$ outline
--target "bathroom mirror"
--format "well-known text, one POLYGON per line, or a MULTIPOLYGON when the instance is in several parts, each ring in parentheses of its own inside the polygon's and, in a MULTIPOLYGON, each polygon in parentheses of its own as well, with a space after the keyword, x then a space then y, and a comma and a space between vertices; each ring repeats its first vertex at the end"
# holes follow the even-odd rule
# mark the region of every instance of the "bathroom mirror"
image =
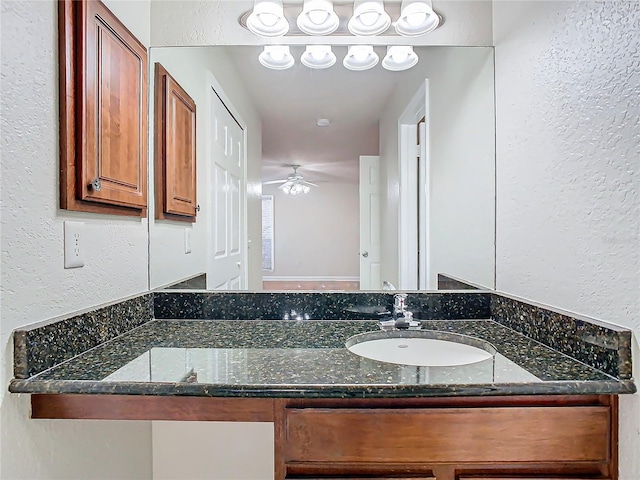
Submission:
MULTIPOLYGON (((197 109, 197 182, 199 210, 196 223, 155 220, 153 191, 149 202, 150 282, 152 290, 207 273, 207 289, 288 289, 323 290, 380 289, 384 280, 400 289, 437 289, 439 273, 486 288, 494 288, 495 242, 495 170, 494 59, 492 47, 415 46, 419 64, 403 72, 386 71, 380 64, 367 71, 349 71, 341 65, 348 47, 332 46, 338 62, 326 70, 312 70, 299 62, 305 46, 290 46, 296 64, 288 70, 269 70, 257 62, 262 46, 160 47, 150 48, 150 66, 159 61, 195 101, 197 109), (315 184, 307 194, 285 195, 277 182, 294 173, 294 164, 303 180, 315 184), (245 167, 239 175, 219 165, 214 157, 225 154, 245 167)), ((154 185, 154 168, 151 160, 149 185, 154 185)), ((376 46, 381 62, 387 48, 376 46)), ((186 285, 204 287, 201 280, 186 285)), ((149 90, 153 96, 153 74, 149 90)), ((154 151, 151 133, 150 152, 154 151)))

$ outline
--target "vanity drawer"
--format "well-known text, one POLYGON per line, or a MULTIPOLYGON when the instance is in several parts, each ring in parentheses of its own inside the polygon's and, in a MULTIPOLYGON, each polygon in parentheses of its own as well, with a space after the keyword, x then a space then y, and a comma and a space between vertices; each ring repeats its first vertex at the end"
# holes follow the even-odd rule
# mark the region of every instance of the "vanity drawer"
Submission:
POLYGON ((514 462, 603 462, 609 460, 610 422, 610 409, 606 406, 558 407, 434 408, 376 409, 359 408, 353 409, 287 408, 285 414, 285 457, 287 462, 342 462, 473 463, 514 462))

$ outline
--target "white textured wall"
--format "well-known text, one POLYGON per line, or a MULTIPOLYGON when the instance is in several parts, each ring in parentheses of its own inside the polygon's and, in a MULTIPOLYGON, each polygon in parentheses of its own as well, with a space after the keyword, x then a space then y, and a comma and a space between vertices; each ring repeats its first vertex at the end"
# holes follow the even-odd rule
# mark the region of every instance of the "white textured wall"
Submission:
POLYGON ((283 194, 276 185, 265 186, 263 193, 274 195, 274 247, 275 270, 271 272, 264 272, 264 280, 272 276, 303 277, 313 276, 326 277, 359 277, 359 184, 333 183, 323 183, 305 195, 292 196, 283 194))
MULTIPOLYGON (((196 122, 198 203, 202 208, 194 225, 182 222, 155 220, 153 190, 150 199, 150 277, 152 289, 199 273, 207 271, 207 234, 211 226, 208 220, 212 211, 210 187, 210 166, 207 156, 209 132, 213 131, 208 113, 210 109, 210 81, 207 75, 213 75, 247 124, 248 156, 247 160, 248 204, 249 266, 249 289, 260 289, 262 284, 261 259, 261 194, 253 186, 260 185, 261 159, 261 120, 232 64, 223 49, 207 47, 195 47, 189 48, 170 47, 151 49, 151 72, 155 62, 160 62, 196 102, 196 122), (192 229, 192 254, 184 254, 184 232, 185 228, 192 229)), ((154 185, 154 162, 150 162, 149 184, 154 185)), ((153 101, 150 101, 150 118, 154 118, 153 101)), ((150 148, 154 148, 153 135, 150 131, 150 148)))
POLYGON ((428 77, 430 110, 426 124, 430 131, 430 238, 430 276, 434 285, 437 273, 446 273, 482 285, 493 287, 494 267, 494 151, 493 58, 492 48, 432 47, 416 67, 403 76, 388 103, 380 123, 380 143, 382 198, 387 200, 381 204, 382 223, 382 279, 398 285, 398 213, 399 205, 398 120, 414 95, 428 77))
MULTIPOLYGON (((497 2, 494 6, 494 37, 496 49, 497 134, 497 289, 594 317, 633 329, 637 340, 640 335, 640 85, 640 2, 610 2, 572 1, 568 2, 497 2)), ((621 396, 620 429, 620 479, 637 480, 640 476, 640 395, 621 396)), ((640 352, 636 344, 634 353, 635 379, 640 378, 640 352)))
MULTIPOLYGON (((12 371, 11 331, 18 327, 148 290, 147 269, 147 220, 66 212, 58 209, 57 9, 55 1, 2 2, 1 88, 2 143, 2 299, 0 332, 2 363, 0 386, 2 440, 0 477, 5 478, 149 478, 151 473, 150 426, 149 422, 98 422, 32 421, 28 419, 28 397, 5 394, 12 371), (71 270, 63 269, 63 220, 85 221, 85 267, 71 270)), ((111 1, 107 2, 144 44, 149 44, 149 2, 133 2, 125 7, 122 3, 111 1)))
MULTIPOLYGON (((243 14, 253 8, 253 0, 153 0, 151 11, 152 32, 151 45, 156 46, 231 45, 258 45, 273 43, 268 39, 263 39, 242 28, 238 21, 243 14)), ((435 0, 432 7, 447 20, 438 29, 426 36, 413 38, 411 43, 417 45, 478 45, 487 46, 492 44, 492 3, 488 0, 435 0)), ((406 40, 399 36, 391 37, 380 36, 363 40, 375 44, 406 44, 406 40)), ((354 43, 354 36, 329 36, 315 42, 344 45, 354 43)), ((310 41, 308 36, 292 36, 285 39, 288 44, 306 44, 310 41)), ((302 0, 296 0, 286 4, 297 3, 302 11, 302 0)))

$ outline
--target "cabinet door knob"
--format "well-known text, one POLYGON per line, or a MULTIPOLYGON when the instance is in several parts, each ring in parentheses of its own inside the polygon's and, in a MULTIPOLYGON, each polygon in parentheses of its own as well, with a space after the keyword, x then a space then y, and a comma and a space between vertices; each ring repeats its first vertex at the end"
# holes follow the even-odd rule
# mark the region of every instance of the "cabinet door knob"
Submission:
POLYGON ((91 189, 95 191, 100 191, 101 189, 101 180, 98 178, 96 178, 91 181, 91 183, 87 186, 91 189))

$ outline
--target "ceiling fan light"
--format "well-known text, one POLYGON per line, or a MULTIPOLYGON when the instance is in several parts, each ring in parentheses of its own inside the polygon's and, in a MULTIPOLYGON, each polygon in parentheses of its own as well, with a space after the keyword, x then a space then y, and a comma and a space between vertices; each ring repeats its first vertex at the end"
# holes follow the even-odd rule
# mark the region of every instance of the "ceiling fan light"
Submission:
POLYGON ((305 0, 302 13, 297 18, 296 22, 299 29, 303 32, 309 35, 327 35, 333 33, 339 27, 339 18, 333 8, 333 4, 332 0, 305 0))
POLYGON ((354 5, 354 10, 353 15, 348 23, 348 29, 353 35, 360 36, 371 36, 380 34, 387 30, 391 24, 391 18, 384 9, 383 0, 355 0, 354 5))
POLYGON ((301 63, 306 66, 313 69, 324 69, 333 66, 336 62, 336 57, 329 45, 308 45, 306 48, 300 59, 301 63))
POLYGON ((397 33, 404 36, 418 36, 426 34, 437 28, 440 22, 439 17, 432 8, 430 0, 403 0, 401 6, 401 12, 400 17, 396 23, 395 28, 397 33))
POLYGON ((418 63, 418 57, 413 50, 413 46, 388 46, 386 55, 382 62, 382 66, 386 69, 392 71, 401 71, 406 70, 414 66, 418 63))
POLYGON ((347 54, 344 59, 343 62, 344 67, 350 70, 357 71, 363 71, 374 67, 379 62, 379 58, 373 49, 373 46, 369 45, 355 45, 349 47, 347 54))
POLYGON ((264 47, 263 51, 258 58, 260 63, 265 67, 276 70, 284 70, 294 66, 295 61, 292 55, 291 55, 289 46, 285 45, 269 45, 264 47))
POLYGON ((285 35, 289 29, 289 24, 284 15, 284 10, 282 0, 255 0, 254 7, 252 12, 247 19, 246 24, 248 29, 253 33, 260 36, 269 37, 276 37, 285 35))

